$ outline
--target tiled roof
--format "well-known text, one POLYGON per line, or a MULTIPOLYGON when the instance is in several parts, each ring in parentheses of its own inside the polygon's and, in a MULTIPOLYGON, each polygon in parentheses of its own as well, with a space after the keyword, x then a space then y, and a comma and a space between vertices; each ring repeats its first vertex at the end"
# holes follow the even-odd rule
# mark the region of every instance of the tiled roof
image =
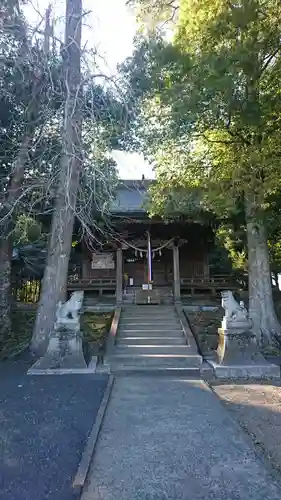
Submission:
POLYGON ((144 207, 149 181, 136 181, 129 180, 121 182, 116 191, 116 196, 110 208, 111 213, 145 213, 146 211, 144 207))

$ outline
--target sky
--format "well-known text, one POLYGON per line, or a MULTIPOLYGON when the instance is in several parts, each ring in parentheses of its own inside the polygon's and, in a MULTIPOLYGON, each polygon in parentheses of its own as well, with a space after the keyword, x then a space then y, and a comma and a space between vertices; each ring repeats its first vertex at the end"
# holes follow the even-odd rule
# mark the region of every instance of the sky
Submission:
MULTIPOLYGON (((126 0, 83 0, 83 10, 90 13, 85 18, 83 29, 83 42, 87 41, 87 46, 97 46, 99 50, 105 57, 110 70, 114 72, 118 63, 124 60, 127 56, 131 54, 133 49, 133 38, 136 32, 137 27, 135 17, 132 11, 125 6, 126 0)), ((53 12, 57 20, 63 25, 63 20, 65 9, 65 0, 31 0, 25 8, 26 16, 30 23, 36 24, 40 18, 40 14, 44 14, 50 2, 53 7, 53 12)))
MULTIPOLYGON (((126 0, 83 0, 83 9, 90 12, 85 20, 82 33, 83 43, 86 43, 89 48, 97 46, 99 53, 103 55, 99 62, 100 68, 109 75, 114 75, 117 71, 117 64, 122 62, 125 58, 131 55, 133 50, 133 40, 137 27, 136 20, 133 12, 126 7, 126 0)), ((139 179, 143 175, 147 178, 153 177, 153 173, 151 167, 144 159, 142 155, 136 154, 126 153, 118 151, 113 155, 118 164, 120 178, 133 179, 139 179)), ((63 37, 63 23, 65 7, 65 0, 31 0, 25 8, 25 14, 30 24, 36 25, 50 3, 53 5, 53 12, 57 21, 60 33, 59 37, 63 37)))

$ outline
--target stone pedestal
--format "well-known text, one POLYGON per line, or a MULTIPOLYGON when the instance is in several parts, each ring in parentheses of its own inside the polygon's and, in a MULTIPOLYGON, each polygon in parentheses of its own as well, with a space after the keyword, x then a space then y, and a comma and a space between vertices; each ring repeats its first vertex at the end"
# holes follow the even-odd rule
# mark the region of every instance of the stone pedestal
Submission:
POLYGON ((70 299, 66 303, 59 302, 56 314, 56 320, 53 331, 50 337, 48 347, 45 355, 38 360, 27 372, 30 375, 66 374, 95 373, 97 359, 91 361, 88 367, 84 358, 82 342, 82 336, 80 328, 80 321, 79 312, 82 306, 84 291, 78 291, 73 293, 70 299))
POLYGON ((95 363, 91 363, 87 366, 83 353, 81 333, 67 328, 68 327, 60 327, 59 329, 54 330, 50 338, 48 348, 45 355, 38 360, 28 371, 28 375, 67 374, 91 373, 95 372, 95 363))
POLYGON ((224 328, 219 328, 219 343, 217 351, 217 362, 209 361, 215 372, 216 378, 252 378, 257 379, 276 378, 280 378, 280 368, 267 362, 258 349, 255 337, 251 332, 250 324, 237 322, 235 325, 230 323, 224 328))
POLYGON ((79 333, 80 331, 80 320, 78 315, 77 317, 71 318, 70 317, 60 318, 57 321, 54 326, 54 331, 61 331, 63 332, 64 330, 70 333, 79 333))

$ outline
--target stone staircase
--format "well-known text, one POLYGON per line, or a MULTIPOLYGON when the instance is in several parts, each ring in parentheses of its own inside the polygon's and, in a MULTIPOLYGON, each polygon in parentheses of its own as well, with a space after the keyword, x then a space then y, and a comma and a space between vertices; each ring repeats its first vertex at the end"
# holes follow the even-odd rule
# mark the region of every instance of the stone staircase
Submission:
POLYGON ((122 308, 115 345, 112 351, 107 357, 107 361, 113 374, 145 373, 150 374, 178 374, 199 376, 202 360, 194 345, 189 345, 180 320, 174 306, 164 305, 156 306, 150 305, 132 306, 122 308))

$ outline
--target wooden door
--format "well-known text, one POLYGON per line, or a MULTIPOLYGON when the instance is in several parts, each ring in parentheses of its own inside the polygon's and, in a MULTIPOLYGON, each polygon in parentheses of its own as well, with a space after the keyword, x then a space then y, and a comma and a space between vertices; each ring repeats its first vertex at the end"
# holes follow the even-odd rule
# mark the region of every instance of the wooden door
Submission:
POLYGON ((141 261, 137 261, 133 263, 125 263, 124 267, 124 271, 128 276, 128 278, 133 278, 134 282, 134 286, 139 286, 147 282, 147 278, 145 274, 146 270, 145 265, 145 263, 141 261))

